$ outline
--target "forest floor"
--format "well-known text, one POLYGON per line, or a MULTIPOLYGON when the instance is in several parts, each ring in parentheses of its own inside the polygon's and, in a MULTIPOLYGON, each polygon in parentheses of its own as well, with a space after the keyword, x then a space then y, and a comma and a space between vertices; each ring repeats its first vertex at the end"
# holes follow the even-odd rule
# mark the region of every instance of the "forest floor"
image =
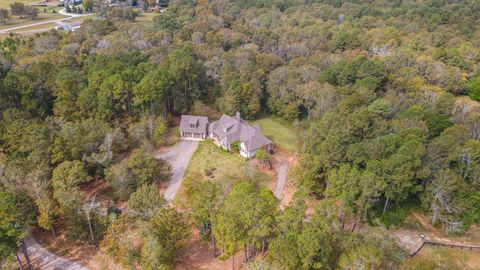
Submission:
MULTIPOLYGON (((192 227, 192 232, 190 238, 188 239, 184 249, 177 258, 174 269, 177 270, 189 270, 193 269, 206 270, 220 270, 231 269, 232 259, 221 260, 218 256, 214 258, 212 254, 212 247, 204 240, 202 238, 198 229, 192 227)), ((243 261, 243 252, 238 252, 235 256, 235 269, 242 269, 243 261)))

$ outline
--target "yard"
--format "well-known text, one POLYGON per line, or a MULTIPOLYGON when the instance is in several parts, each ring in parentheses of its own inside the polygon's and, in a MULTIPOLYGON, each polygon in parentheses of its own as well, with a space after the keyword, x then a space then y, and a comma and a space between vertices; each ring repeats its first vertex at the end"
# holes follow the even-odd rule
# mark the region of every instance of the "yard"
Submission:
POLYGON ((475 251, 455 249, 443 247, 437 247, 425 246, 415 257, 408 259, 402 263, 400 269, 405 270, 415 270, 420 269, 424 270, 445 269, 457 269, 472 270, 479 269, 480 261, 479 251, 475 251))
POLYGON ((41 1, 37 0, 1 0, 0 3, 0 8, 5 8, 10 9, 10 5, 14 2, 17 2, 27 4, 29 5, 38 3, 41 1))
POLYGON ((282 120, 277 118, 270 117, 266 117, 250 122, 251 125, 257 124, 261 127, 263 134, 273 141, 275 145, 286 151, 294 152, 298 151, 298 147, 300 143, 298 135, 294 129, 282 120))
POLYGON ((24 25, 34 24, 52 20, 64 18, 68 18, 67 17, 58 13, 54 13, 50 11, 46 13, 43 12, 43 9, 41 9, 38 15, 38 17, 34 20, 28 17, 24 17, 23 20, 16 16, 12 16, 10 20, 8 21, 6 25, 4 24, 0 24, 0 30, 16 27, 24 25))
POLYGON ((182 200, 185 196, 184 192, 186 186, 192 185, 197 182, 208 180, 221 183, 224 187, 228 188, 240 181, 250 178, 255 180, 262 186, 266 187, 273 176, 267 173, 261 172, 255 168, 253 164, 243 158, 239 154, 230 153, 222 149, 209 140, 200 141, 196 151, 191 158, 187 169, 185 173, 184 181, 180 189, 180 196, 176 196, 176 202, 182 204, 182 200))

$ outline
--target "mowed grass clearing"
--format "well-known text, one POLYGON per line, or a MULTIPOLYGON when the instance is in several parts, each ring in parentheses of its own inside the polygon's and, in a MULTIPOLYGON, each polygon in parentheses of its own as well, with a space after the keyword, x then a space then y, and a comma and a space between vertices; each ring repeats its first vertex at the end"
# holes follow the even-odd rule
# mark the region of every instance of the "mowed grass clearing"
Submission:
MULTIPOLYGON (((46 13, 41 12, 40 11, 38 16, 34 21, 30 18, 25 17, 22 19, 16 16, 12 16, 11 20, 9 20, 7 24, 0 24, 0 30, 8 29, 9 28, 16 27, 24 25, 28 26, 30 24, 34 24, 43 22, 53 20, 64 18, 67 18, 67 16, 62 15, 58 13, 54 13, 50 12, 46 13)), ((12 31, 15 32, 15 30, 12 31)))
POLYGON ((403 262, 400 268, 402 270, 415 270, 420 269, 424 270, 447 269, 480 270, 480 252, 478 251, 454 249, 445 247, 439 247, 425 246, 416 256, 403 262))
POLYGON ((10 9, 10 5, 15 2, 23 3, 27 5, 35 4, 41 2, 38 0, 0 0, 0 8, 5 8, 10 9))
POLYGON ((272 117, 267 117, 256 120, 250 122, 251 125, 257 124, 260 126, 264 135, 273 141, 273 143, 282 149, 287 151, 292 152, 298 151, 298 147, 300 143, 299 137, 294 129, 289 126, 282 120, 272 117))
POLYGON ((199 141, 198 148, 192 157, 185 173, 184 180, 179 192, 180 196, 176 196, 175 201, 181 205, 184 203, 185 193, 186 187, 194 185, 202 181, 211 181, 219 183, 223 188, 228 190, 238 182, 250 179, 256 182, 262 187, 266 187, 274 175, 261 172, 258 170, 245 159, 238 154, 228 152, 216 145, 211 140, 199 141))

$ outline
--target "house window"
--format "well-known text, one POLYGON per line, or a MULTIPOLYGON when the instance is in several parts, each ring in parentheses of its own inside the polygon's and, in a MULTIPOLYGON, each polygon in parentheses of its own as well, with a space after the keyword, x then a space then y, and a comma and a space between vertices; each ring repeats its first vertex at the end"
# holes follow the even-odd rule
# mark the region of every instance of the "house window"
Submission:
POLYGON ((195 124, 190 124, 190 128, 195 128, 195 124))

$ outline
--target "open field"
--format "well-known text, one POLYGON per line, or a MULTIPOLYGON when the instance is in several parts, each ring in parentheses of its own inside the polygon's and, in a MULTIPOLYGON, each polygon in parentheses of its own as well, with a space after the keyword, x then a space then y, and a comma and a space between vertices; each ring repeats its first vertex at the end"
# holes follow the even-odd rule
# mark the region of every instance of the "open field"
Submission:
POLYGON ((155 16, 159 15, 159 13, 151 12, 145 12, 141 15, 136 17, 135 21, 140 22, 147 22, 152 21, 155 16))
POLYGON ((266 187, 273 176, 259 171, 249 162, 237 154, 228 152, 222 149, 209 140, 199 142, 198 148, 190 160, 189 165, 185 173, 184 183, 182 185, 180 189, 180 196, 176 196, 176 201, 184 199, 185 186, 189 186, 196 182, 208 180, 221 183, 224 187, 228 188, 240 181, 251 178, 262 186, 266 187))
POLYGON ((48 31, 48 30, 53 28, 58 25, 58 24, 51 22, 42 24, 39 25, 29 26, 15 30, 14 32, 17 33, 22 34, 22 32, 40 31, 43 30, 48 31))
POLYGON ((265 136, 272 140, 275 144, 284 150, 292 152, 298 151, 299 139, 294 129, 290 127, 285 123, 282 123, 283 121, 279 119, 271 117, 267 117, 257 120, 249 122, 253 125, 254 124, 259 124, 265 136))
POLYGON ((38 0, 1 0, 0 3, 0 8, 7 8, 9 9, 11 4, 14 2, 17 2, 26 4, 30 5, 31 4, 35 4, 41 2, 38 0))
POLYGON ((425 246, 415 257, 408 259, 402 263, 400 269, 405 270, 416 270, 453 269, 476 270, 480 269, 480 252, 476 251, 464 250, 441 247, 437 247, 425 246))
POLYGON ((0 30, 16 27, 23 25, 34 24, 39 23, 45 21, 55 20, 56 19, 67 18, 66 16, 56 13, 49 12, 47 13, 40 12, 37 19, 33 20, 29 18, 25 18, 21 19, 20 18, 16 16, 12 16, 12 18, 6 25, 2 24, 0 26, 0 30))

